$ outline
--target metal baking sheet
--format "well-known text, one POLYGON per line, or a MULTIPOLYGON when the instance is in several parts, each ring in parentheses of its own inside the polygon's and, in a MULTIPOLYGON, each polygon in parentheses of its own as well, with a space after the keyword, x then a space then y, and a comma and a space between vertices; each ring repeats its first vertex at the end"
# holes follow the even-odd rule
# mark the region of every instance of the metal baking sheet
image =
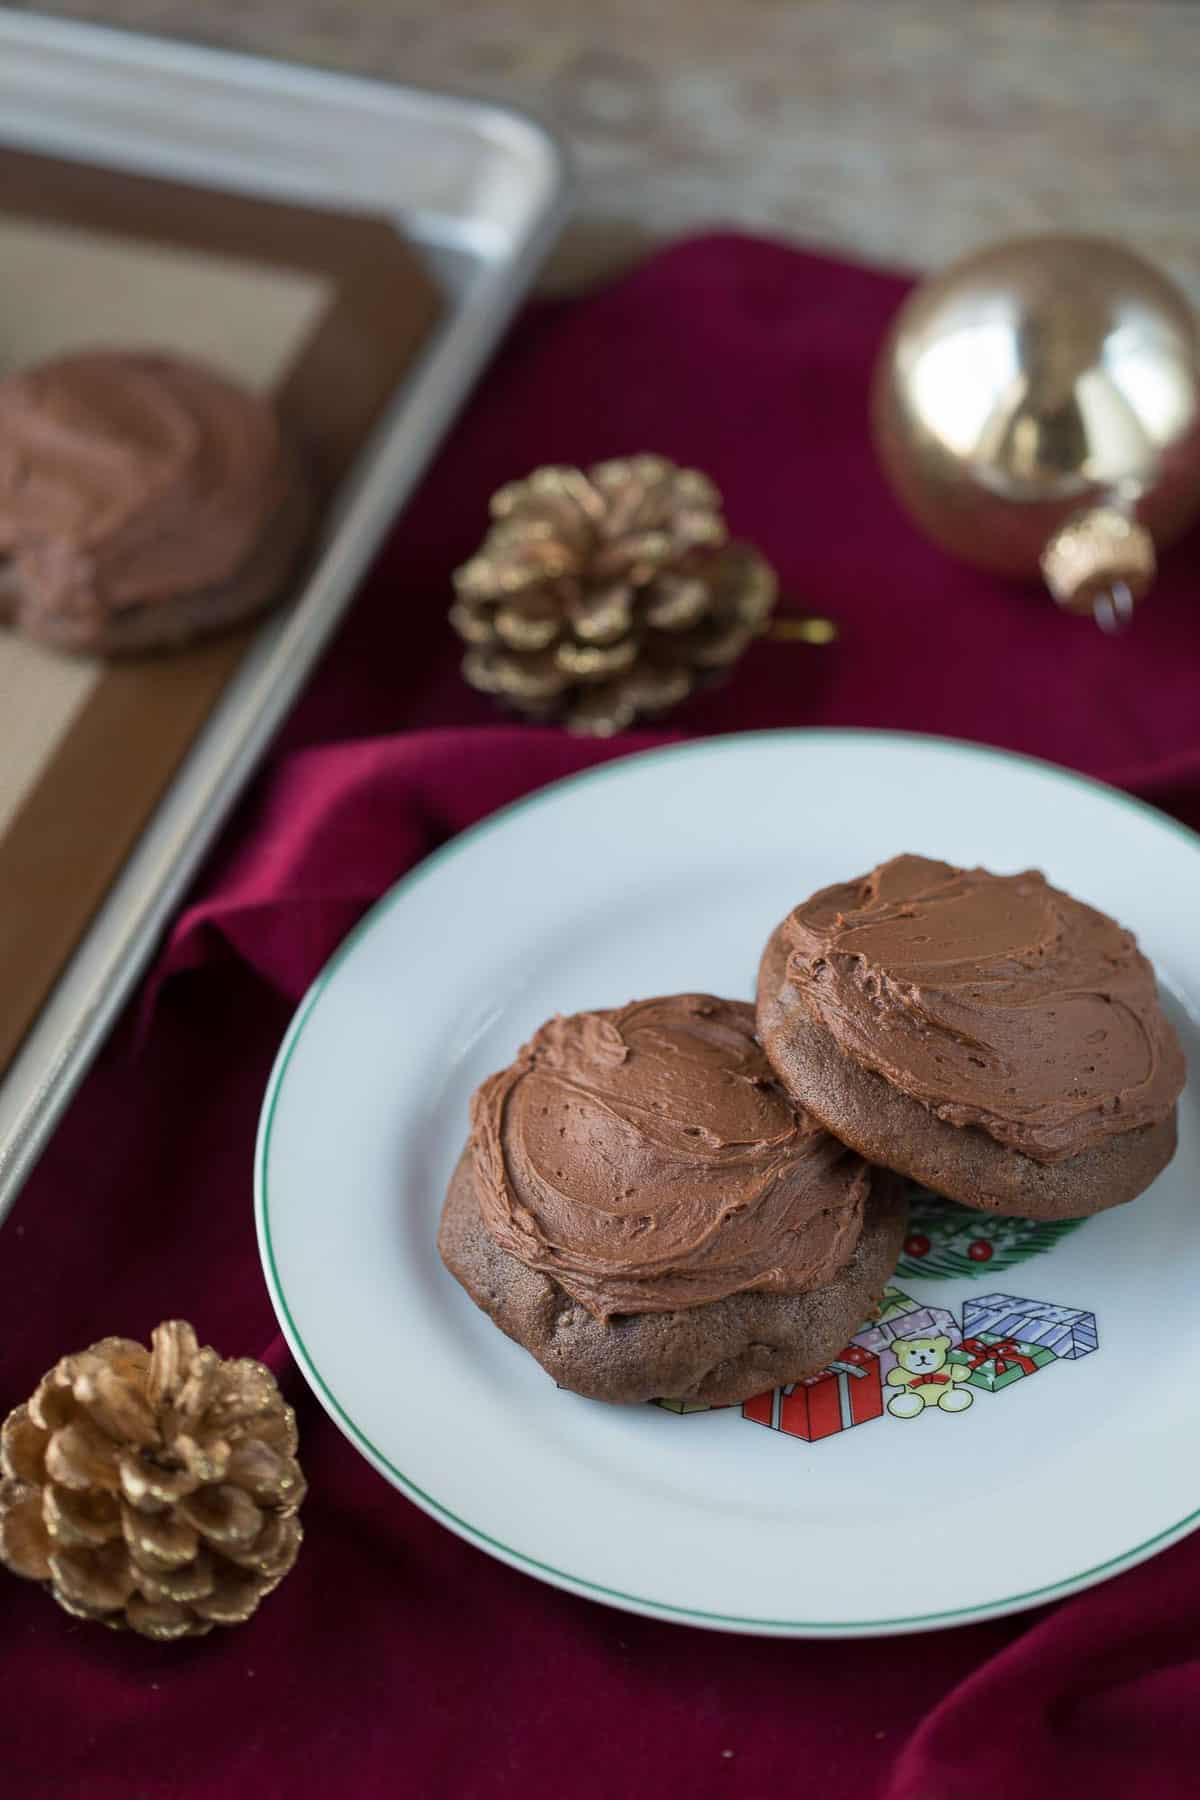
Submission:
POLYGON ((263 625, 0 1083, 0 1218, 6 1212, 129 992, 227 813, 352 597, 356 584, 433 453, 549 248, 566 214, 568 183, 560 148, 540 126, 504 108, 305 68, 0 10, 0 144, 228 191, 393 218, 426 259, 448 297, 445 315, 334 500, 334 528, 296 603, 263 625))

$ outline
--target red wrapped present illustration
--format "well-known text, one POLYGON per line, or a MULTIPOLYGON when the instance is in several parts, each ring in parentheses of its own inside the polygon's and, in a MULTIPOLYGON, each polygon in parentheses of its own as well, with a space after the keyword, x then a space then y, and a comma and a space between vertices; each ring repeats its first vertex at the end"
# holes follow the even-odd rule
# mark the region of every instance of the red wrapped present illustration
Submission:
POLYGON ((742 1405, 743 1417, 813 1443, 880 1416, 883 1410, 882 1387, 879 1358, 872 1350, 850 1343, 825 1369, 803 1380, 751 1398, 742 1405))

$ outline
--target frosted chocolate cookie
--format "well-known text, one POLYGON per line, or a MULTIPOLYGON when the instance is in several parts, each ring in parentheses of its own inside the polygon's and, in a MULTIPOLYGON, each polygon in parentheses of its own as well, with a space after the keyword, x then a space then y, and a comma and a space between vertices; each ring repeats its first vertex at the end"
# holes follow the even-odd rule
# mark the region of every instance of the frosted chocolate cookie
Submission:
POLYGON ((635 1402, 661 1396, 729 1403, 815 1372, 837 1354, 871 1310, 895 1267, 906 1218, 899 1183, 844 1148, 786 1097, 755 1039, 752 1007, 703 995, 681 995, 548 1021, 509 1067, 486 1081, 473 1099, 471 1137, 451 1181, 438 1238, 443 1260, 474 1300, 564 1387, 604 1401, 635 1402))
POLYGON ((0 381, 0 617, 40 642, 59 649, 107 656, 173 647, 255 615, 280 595, 303 547, 310 523, 307 489, 270 404, 198 362, 163 354, 96 349, 64 356, 0 381))
POLYGON ((790 912, 767 945, 760 968, 757 1017, 760 1039, 781 1082, 834 1134, 862 1154, 969 1206, 1031 1217, 1079 1217, 1128 1200, 1142 1191, 1171 1159, 1176 1141, 1175 1106, 1186 1076, 1181 1046, 1159 1003, 1153 969, 1130 935, 1109 917, 1055 889, 1037 872, 1000 876, 903 855, 850 882, 822 890, 790 912))

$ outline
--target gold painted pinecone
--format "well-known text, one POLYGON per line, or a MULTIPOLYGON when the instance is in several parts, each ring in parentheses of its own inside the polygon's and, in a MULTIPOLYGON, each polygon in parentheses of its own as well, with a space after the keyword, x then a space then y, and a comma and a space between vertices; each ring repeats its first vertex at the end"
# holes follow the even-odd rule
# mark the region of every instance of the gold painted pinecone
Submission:
POLYGON ((250 1618, 261 1598, 279 1584, 296 1559, 302 1534, 296 1514, 307 1490, 298 1463, 296 1422, 269 1369, 251 1359, 221 1360, 212 1348, 199 1348, 192 1326, 176 1320, 155 1329, 150 1352, 138 1342, 112 1337, 62 1359, 42 1380, 29 1402, 10 1413, 0 1435, 0 1559, 13 1573, 49 1583, 55 1598, 68 1613, 157 1639, 192 1637, 250 1618))
POLYGON ((753 546, 729 541, 719 492, 705 476, 653 455, 605 461, 587 470, 549 466, 501 489, 491 500, 492 525, 478 553, 455 573, 454 626, 468 646, 462 669, 467 682, 533 717, 562 720, 571 731, 609 736, 640 716, 661 713, 736 661, 770 614, 778 591, 774 572, 753 546))

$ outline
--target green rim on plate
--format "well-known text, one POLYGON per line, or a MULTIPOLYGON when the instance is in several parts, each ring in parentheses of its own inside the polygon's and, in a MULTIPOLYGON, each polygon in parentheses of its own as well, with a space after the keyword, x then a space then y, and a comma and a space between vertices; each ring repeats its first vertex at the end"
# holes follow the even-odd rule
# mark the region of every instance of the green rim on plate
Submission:
POLYGON ((936 735, 896 731, 798 728, 730 734, 636 752, 557 780, 496 811, 433 852, 388 890, 346 937, 306 993, 280 1047, 265 1093, 255 1154, 255 1208, 259 1242, 272 1302, 290 1348, 321 1403, 368 1460, 433 1517, 514 1567, 530 1571, 570 1591, 611 1601, 651 1616, 752 1631, 853 1636, 973 1622, 1064 1597, 1105 1577, 1131 1568, 1200 1524, 1200 1507, 1129 1550, 1053 1583, 961 1608, 853 1622, 772 1618, 706 1611, 616 1589, 542 1561, 491 1536, 428 1493, 385 1456, 354 1421, 318 1370, 288 1305, 278 1271, 271 1231, 271 1203, 267 1172, 275 1113, 287 1070, 305 1028, 332 979, 376 921, 430 873, 521 812, 533 808, 567 789, 601 781, 637 764, 671 758, 693 758, 753 742, 778 741, 947 746, 989 761, 1028 764, 1056 781, 1093 790, 1143 815, 1200 850, 1200 836, 1154 807, 1104 783, 1031 756, 936 735))

